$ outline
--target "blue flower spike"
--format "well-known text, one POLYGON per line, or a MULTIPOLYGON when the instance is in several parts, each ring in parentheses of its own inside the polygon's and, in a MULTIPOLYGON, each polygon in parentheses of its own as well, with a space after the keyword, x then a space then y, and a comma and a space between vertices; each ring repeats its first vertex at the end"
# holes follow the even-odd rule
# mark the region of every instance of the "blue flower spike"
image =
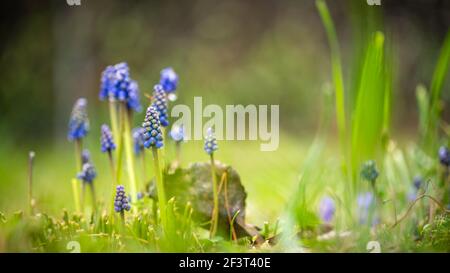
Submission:
POLYGON ((125 190, 123 185, 118 185, 116 188, 116 193, 114 201, 114 208, 117 213, 119 213, 123 214, 124 211, 129 211, 131 208, 131 206, 126 195, 125 190))
POLYGON ((73 107, 69 123, 68 137, 69 141, 79 140, 85 137, 89 130, 89 122, 87 112, 87 101, 85 98, 81 98, 76 101, 73 107))
POLYGON ((218 146, 217 141, 214 135, 212 128, 208 128, 206 135, 204 147, 205 152, 209 155, 213 154, 217 149, 218 151, 218 146))
POLYGON ((168 99, 171 101, 175 101, 177 98, 175 94, 175 92, 178 86, 178 76, 173 69, 173 68, 169 67, 161 70, 160 77, 160 84, 168 95, 168 99))
POLYGON ((441 146, 439 149, 438 153, 439 157, 439 160, 442 166, 449 168, 450 166, 450 152, 449 148, 445 147, 446 146, 441 146))
POLYGON ((140 127, 137 127, 132 130, 132 134, 134 146, 134 151, 136 155, 140 155, 142 151, 143 153, 144 147, 144 132, 145 132, 144 128, 140 127))
POLYGON ((87 163, 91 162, 91 157, 90 153, 88 149, 84 149, 82 152, 82 153, 81 157, 82 161, 83 166, 86 162, 87 163))
POLYGON ((359 194, 357 198, 357 205, 359 220, 360 224, 367 224, 370 219, 369 218, 369 217, 373 219, 371 219, 371 224, 372 226, 376 225, 379 221, 379 219, 376 214, 374 210, 375 202, 375 198, 372 192, 366 192, 359 194))
POLYGON ((142 125, 144 132, 144 147, 147 148, 154 147, 159 148, 163 147, 163 138, 161 130, 161 126, 158 111, 153 106, 149 106, 147 110, 145 119, 142 125))
POLYGON ((108 99, 111 101, 118 101, 125 102, 128 109, 140 112, 142 108, 141 108, 139 96, 139 90, 137 82, 131 79, 130 75, 130 71, 127 63, 123 62, 113 66, 109 66, 103 71, 101 79, 101 83, 99 95, 100 100, 108 99))
POLYGON ((152 104, 152 105, 158 112, 161 126, 166 127, 169 125, 168 114, 168 104, 165 92, 164 91, 162 85, 158 84, 154 86, 153 98, 154 100, 152 104))
POLYGON ((100 137, 101 145, 101 150, 104 154, 106 152, 111 153, 116 148, 110 128, 105 124, 104 123, 101 127, 101 139, 100 137))
POLYGON ((92 163, 88 162, 83 164, 82 171, 78 173, 77 178, 88 184, 92 184, 97 175, 94 167, 92 163))
POLYGON ((323 197, 320 203, 319 208, 320 216, 323 222, 329 224, 333 219, 335 211, 335 205, 333 199, 328 196, 324 196, 326 197, 323 197))
POLYGON ((377 169, 375 161, 371 160, 364 162, 361 169, 361 177, 364 179, 373 183, 375 182, 379 175, 379 173, 377 169))
POLYGON ((170 133, 171 138, 176 142, 180 142, 184 141, 184 127, 182 126, 174 125, 171 130, 170 133))

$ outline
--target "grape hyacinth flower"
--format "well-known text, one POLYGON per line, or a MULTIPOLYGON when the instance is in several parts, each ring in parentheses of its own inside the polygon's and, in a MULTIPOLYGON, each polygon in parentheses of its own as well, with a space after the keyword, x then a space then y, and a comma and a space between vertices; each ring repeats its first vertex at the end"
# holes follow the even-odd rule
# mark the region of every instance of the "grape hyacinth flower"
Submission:
POLYGON ((96 209, 96 202, 95 191, 93 182, 97 175, 97 174, 94 167, 92 163, 88 162, 88 163, 83 164, 82 171, 78 173, 77 178, 79 179, 83 182, 82 186, 82 192, 81 205, 84 206, 85 187, 87 184, 90 188, 91 193, 92 203, 94 210, 96 209))
POLYGON ((77 177, 85 183, 91 184, 93 182, 97 175, 94 167, 93 164, 88 162, 83 165, 82 171, 78 173, 77 177))
POLYGON ((174 125, 171 130, 170 133, 171 138, 176 142, 182 142, 184 139, 184 128, 181 124, 181 126, 174 125))
POLYGON ((366 192, 358 195, 357 200, 357 204, 359 220, 360 224, 366 224, 370 222, 372 226, 376 225, 379 221, 378 217, 375 214, 375 198, 372 192, 366 192))
POLYGON ((176 159, 173 165, 174 168, 178 168, 178 167, 181 163, 181 142, 183 142, 184 138, 184 129, 183 125, 179 126, 178 125, 174 125, 171 130, 170 133, 171 138, 175 141, 176 149, 176 159))
POLYGON ((104 154, 106 152, 111 153, 114 149, 115 151, 116 146, 113 140, 113 137, 109 127, 105 124, 104 123, 101 127, 101 150, 104 154))
POLYGON ((125 211, 129 211, 131 208, 131 206, 125 193, 125 190, 123 185, 118 185, 116 188, 116 194, 114 200, 114 210, 118 213, 120 213, 121 218, 124 224, 124 213, 125 211))
POLYGON ((414 177, 413 181, 413 185, 416 191, 417 191, 422 187, 423 183, 423 178, 419 175, 418 175, 414 177))
MULTIPOLYGON (((87 100, 84 98, 79 98, 75 103, 72 110, 71 115, 69 122, 68 129, 68 141, 74 141, 75 145, 76 172, 77 173, 81 171, 83 166, 82 159, 82 140, 87 134, 89 130, 89 122, 87 112, 87 100)), ((76 211, 81 212, 80 200, 79 185, 76 178, 72 178, 72 188, 74 199, 76 211)))
POLYGON ((168 95, 168 99, 171 101, 175 101, 176 97, 175 92, 178 86, 178 76, 173 69, 173 68, 169 67, 161 70, 160 77, 160 84, 164 90, 168 95))
POLYGON ((441 146, 438 151, 439 159, 440 163, 445 167, 449 168, 450 166, 450 151, 447 147, 443 146, 441 146))
POLYGON ((216 233, 218 224, 219 210, 218 188, 217 181, 216 170, 214 158, 214 151, 218 150, 218 146, 217 141, 214 135, 212 128, 208 128, 206 135, 204 148, 205 152, 210 156, 211 171, 213 187, 213 207, 211 223, 210 232, 210 238, 214 237, 216 233))
POLYGON ((212 128, 208 128, 205 140, 204 148, 205 152, 209 155, 212 155, 217 149, 218 151, 218 146, 217 141, 214 135, 212 128))
POLYGON ((87 134, 89 130, 89 122, 87 112, 87 101, 85 98, 81 98, 76 101, 73 107, 69 123, 68 139, 71 141, 78 140, 84 138, 87 134))
POLYGON ((131 79, 130 74, 130 70, 127 63, 123 62, 112 66, 109 66, 103 71, 101 79, 101 84, 99 96, 100 100, 108 99, 111 101, 116 101, 125 102, 129 110, 130 109, 139 112, 141 108, 139 97, 139 90, 137 82, 131 79))
POLYGON ((164 231, 167 224, 166 211, 166 201, 163 178, 160 166, 159 160, 158 151, 163 145, 163 138, 161 130, 161 126, 157 109, 150 105, 147 110, 144 122, 143 122, 142 126, 144 130, 144 148, 151 148, 154 160, 153 159, 155 173, 156 177, 156 182, 158 201, 162 228, 164 231))
POLYGON ((375 161, 371 160, 370 160, 363 163, 361 171, 361 177, 364 179, 373 183, 377 178, 379 174, 378 170, 377 170, 375 161))
POLYGON ((322 221, 328 224, 331 222, 334 216, 335 210, 335 205, 333 199, 327 196, 323 198, 322 199, 319 206, 320 218, 321 216, 322 221))
POLYGON ((158 149, 163 147, 163 138, 161 130, 161 126, 158 111, 153 106, 149 106, 147 110, 146 115, 144 122, 142 126, 144 130, 144 147, 147 148, 154 147, 158 149))
POLYGON ((132 80, 130 83, 129 87, 127 105, 128 109, 134 110, 136 112, 140 112, 142 111, 142 107, 140 103, 140 93, 139 88, 137 82, 132 80))
POLYGON ((161 126, 166 127, 169 125, 168 116, 168 103, 166 97, 166 95, 163 89, 162 85, 158 84, 154 86, 153 98, 154 100, 152 104, 152 105, 158 112, 161 126))
POLYGON ((89 163, 91 161, 91 157, 90 153, 88 149, 84 149, 82 152, 81 159, 83 166, 85 163, 89 163))
POLYGON ((137 127, 132 130, 133 141, 134 145, 134 151, 136 155, 140 155, 144 150, 144 129, 141 127, 137 127))

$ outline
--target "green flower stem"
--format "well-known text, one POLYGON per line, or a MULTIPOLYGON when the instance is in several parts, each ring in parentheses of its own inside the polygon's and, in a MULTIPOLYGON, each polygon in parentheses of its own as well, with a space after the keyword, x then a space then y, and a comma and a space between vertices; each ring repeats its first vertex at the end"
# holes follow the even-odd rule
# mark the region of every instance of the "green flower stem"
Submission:
MULTIPOLYGON (((133 152, 133 143, 131 138, 132 134, 131 132, 132 112, 126 109, 126 104, 122 103, 123 112, 125 115, 124 126, 124 136, 123 134, 124 139, 126 158, 127 162, 127 166, 130 183, 130 193, 134 201, 137 197, 137 184, 135 170, 135 164, 133 152)), ((135 206, 132 206, 134 211, 136 210, 135 206)))
POLYGON ((31 151, 29 154, 28 174, 28 199, 29 211, 29 215, 33 215, 34 203, 33 194, 32 194, 33 170, 33 163, 35 154, 31 151))
POLYGON ((124 232, 125 230, 125 220, 124 211, 121 211, 120 213, 121 223, 122 223, 121 227, 121 231, 124 232))
POLYGON ((111 204, 110 207, 110 212, 113 217, 114 215, 114 202, 110 200, 114 200, 115 194, 115 190, 117 183, 117 181, 115 177, 116 176, 116 172, 113 157, 111 151, 108 151, 108 156, 111 172, 112 185, 111 190, 111 199, 109 200, 111 204))
POLYGON ((142 180, 144 187, 147 181, 147 174, 146 161, 145 150, 146 149, 142 150, 141 154, 140 158, 141 156, 142 170, 142 180))
POLYGON ((217 181, 215 164, 213 152, 210 156, 211 164, 211 171, 213 186, 213 207, 211 223, 210 234, 210 238, 214 237, 217 231, 217 230, 219 211, 218 189, 217 181))
POLYGON ((126 111, 124 111, 121 106, 120 111, 119 132, 118 136, 117 145, 117 158, 116 173, 115 177, 116 181, 116 185, 119 185, 120 183, 121 176, 122 170, 123 150, 123 142, 124 122, 126 111))
POLYGON ((95 187, 93 183, 90 183, 89 185, 90 187, 91 197, 93 210, 94 214, 97 210, 96 203, 96 198, 95 187))
MULTIPOLYGON (((164 169, 166 165, 165 162, 165 146, 164 146, 159 149, 160 151, 160 158, 162 166, 163 170, 164 169)), ((161 126, 161 134, 163 137, 163 139, 166 139, 166 132, 165 127, 161 126)))
POLYGON ((79 189, 79 185, 77 179, 73 178, 72 179, 71 183, 72 185, 72 189, 74 198, 75 208, 76 212, 81 212, 80 199, 79 189))
MULTIPOLYGON (((82 141, 81 139, 77 139, 76 141, 75 139, 75 152, 76 166, 76 170, 75 174, 77 174, 82 168, 81 156, 82 152, 82 141)), ((74 178, 73 180, 72 178, 72 189, 74 197, 75 207, 75 208, 77 212, 81 212, 80 194, 78 181, 74 178)))
POLYGON ((113 100, 111 100, 110 99, 109 104, 111 126, 113 133, 114 138, 118 138, 120 134, 119 132, 119 128, 117 110, 117 101, 113 100))
POLYGON ((167 223, 166 214, 166 199, 163 180, 160 166, 158 154, 158 150, 156 147, 152 146, 152 152, 154 160, 153 159, 154 164, 154 168, 156 179, 157 193, 158 201, 160 212, 161 224, 164 232, 167 223))
POLYGON ((177 141, 175 145, 176 145, 175 150, 176 148, 176 165, 177 167, 181 167, 181 141, 177 141))

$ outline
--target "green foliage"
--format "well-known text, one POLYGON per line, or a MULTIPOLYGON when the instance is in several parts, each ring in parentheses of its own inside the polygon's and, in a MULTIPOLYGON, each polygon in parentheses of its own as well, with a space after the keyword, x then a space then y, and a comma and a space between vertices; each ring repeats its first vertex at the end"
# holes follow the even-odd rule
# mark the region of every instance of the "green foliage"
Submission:
POLYGON ((429 107, 427 116, 423 118, 427 118, 427 130, 426 130, 423 142, 423 147, 429 154, 433 154, 437 151, 439 137, 438 132, 441 118, 441 114, 443 110, 443 106, 441 103, 441 98, 446 77, 448 77, 450 64, 450 30, 446 36, 432 77, 430 86, 429 107))

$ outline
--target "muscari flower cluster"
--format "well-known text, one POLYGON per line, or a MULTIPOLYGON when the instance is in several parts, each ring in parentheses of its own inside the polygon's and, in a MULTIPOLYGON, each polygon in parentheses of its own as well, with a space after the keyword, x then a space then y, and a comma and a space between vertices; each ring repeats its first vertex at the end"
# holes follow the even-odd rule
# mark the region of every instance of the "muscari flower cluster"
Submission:
POLYGON ((115 143, 114 143, 112 134, 110 128, 105 124, 104 123, 101 127, 101 139, 100 137, 101 143, 101 151, 104 152, 112 152, 116 147, 115 143))
POLYGON ((87 112, 87 100, 84 98, 79 98, 74 105, 71 115, 69 123, 68 137, 69 141, 78 140, 84 138, 87 134, 89 130, 89 122, 87 112))
POLYGON ((91 159, 91 158, 89 150, 85 149, 82 152, 81 156, 82 162, 82 164, 89 163, 91 159))
POLYGON ((173 125, 171 130, 170 133, 171 138, 176 142, 180 142, 184 140, 184 127, 182 126, 173 125))
POLYGON ((210 155, 217 150, 218 150, 218 146, 217 141, 214 135, 212 128, 208 128, 205 140, 204 149, 207 154, 210 155))
POLYGON ((153 98, 154 100, 152 104, 152 105, 158 112, 161 126, 166 127, 169 125, 168 116, 167 111, 168 113, 168 104, 167 100, 166 95, 162 86, 162 85, 158 84, 154 86, 153 98))
POLYGON ((320 216, 322 220, 326 223, 330 223, 332 221, 335 211, 335 205, 333 199, 327 196, 321 200, 319 207, 320 216))
POLYGON ((114 202, 114 208, 116 212, 124 212, 125 210, 128 211, 131 209, 131 205, 130 205, 127 197, 125 193, 124 186, 122 185, 118 185, 116 188, 116 194, 114 202))
POLYGON ((100 89, 99 98, 102 100, 108 99, 113 101, 116 100, 123 102, 126 102, 128 108, 137 112, 141 111, 141 106, 139 96, 139 90, 138 85, 135 81, 131 79, 128 65, 124 62, 111 66, 109 66, 103 71, 101 79, 101 85, 100 89))
POLYGON ((409 192, 408 195, 408 200, 410 201, 414 201, 417 197, 418 192, 420 188, 421 188, 423 183, 423 179, 421 176, 417 175, 418 176, 415 176, 413 180, 412 187, 409 192))
POLYGON ((162 86, 165 92, 169 93, 173 93, 176 91, 178 84, 178 76, 173 69, 174 68, 169 67, 161 70, 160 77, 160 83, 162 86))
POLYGON ((90 162, 88 162, 83 164, 82 171, 78 173, 77 178, 81 180, 85 183, 92 183, 96 176, 97 175, 94 167, 92 163, 90 162))
POLYGON ((439 155, 439 160, 442 165, 446 167, 450 167, 450 151, 447 147, 443 146, 442 145, 439 149, 438 153, 439 155))
POLYGON ((163 146, 163 139, 161 131, 158 111, 152 106, 149 106, 147 110, 145 119, 142 125, 144 132, 144 147, 147 148, 153 147, 160 148, 163 146))
MULTIPOLYGON (((359 220, 360 224, 364 224, 368 223, 370 214, 375 214, 374 211, 375 198, 372 192, 364 192, 366 193, 359 194, 357 198, 357 204, 359 220)), ((371 225, 375 225, 379 222, 379 218, 375 215, 371 215, 372 221, 371 225)))
POLYGON ((137 127, 132 130, 132 134, 134 146, 134 151, 136 155, 139 155, 144 149, 144 134, 145 130, 141 127, 137 127))
POLYGON ((377 170, 375 161, 371 160, 368 161, 367 161, 362 165, 361 172, 361 177, 366 180, 372 182, 374 182, 377 178, 379 174, 378 170, 377 170))

